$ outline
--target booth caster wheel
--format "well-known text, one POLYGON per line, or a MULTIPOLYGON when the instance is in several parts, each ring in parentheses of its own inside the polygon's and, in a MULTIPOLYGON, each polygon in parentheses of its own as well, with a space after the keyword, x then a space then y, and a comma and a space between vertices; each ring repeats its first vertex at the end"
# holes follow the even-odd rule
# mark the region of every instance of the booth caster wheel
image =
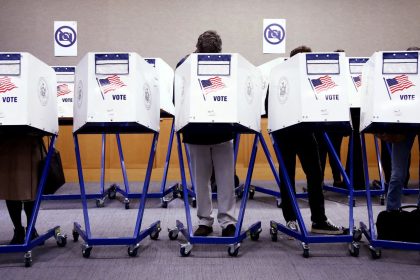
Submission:
POLYGON ((157 226, 156 229, 155 228, 152 232, 151 231, 149 235, 150 239, 155 240, 157 240, 159 238, 159 234, 161 230, 160 226, 157 226))
POLYGON ((380 205, 383 205, 381 206, 385 205, 385 198, 382 194, 380 197, 380 205))
POLYGON ((130 209, 130 202, 128 198, 126 198, 125 197, 124 202, 125 209, 130 209))
POLYGON ((270 234, 272 242, 277 242, 278 238, 278 234, 277 225, 273 222, 271 222, 270 227, 271 225, 270 230, 270 234))
POLYGON ((251 199, 251 201, 254 197, 255 193, 255 188, 254 190, 253 188, 249 190, 249 199, 251 199))
POLYGON ((137 244, 135 245, 130 245, 127 250, 128 255, 131 257, 136 257, 138 253, 138 251, 139 245, 137 244))
POLYGON ((179 230, 176 228, 174 229, 168 229, 169 233, 168 234, 170 240, 176 240, 178 237, 179 230))
POLYGON ((197 203, 195 198, 192 198, 191 204, 193 208, 196 208, 197 207, 197 203))
POLYGON ((370 251, 373 259, 377 259, 381 258, 381 249, 377 249, 373 247, 370 244, 369 249, 370 251))
POLYGON ((92 247, 88 246, 90 245, 85 244, 84 246, 83 244, 82 253, 82 254, 84 258, 89 258, 92 250, 92 247))
POLYGON ((77 242, 79 238, 79 233, 75 230, 72 231, 73 241, 76 242, 77 242))
POLYGON ((191 253, 192 249, 192 245, 189 243, 185 243, 187 244, 181 244, 180 247, 180 253, 182 257, 188 257, 191 253))
POLYGON ((260 236, 260 232, 263 230, 260 228, 255 232, 251 232, 250 235, 250 239, 253 241, 258 241, 260 236))
POLYGON ((116 198, 116 192, 117 194, 116 187, 118 187, 114 184, 112 185, 111 185, 107 192, 107 195, 110 200, 111 198, 111 200, 116 198))
POLYGON ((98 208, 102 208, 104 207, 104 203, 105 203, 104 199, 96 199, 96 207, 98 208))
POLYGON ((27 251, 29 252, 25 252, 24 257, 24 263, 25 267, 31 267, 32 263, 32 256, 31 251, 27 251))
POLYGON ((353 207, 356 207, 356 201, 357 200, 353 199, 352 204, 353 207))
POLYGON ((56 242, 58 247, 65 247, 67 243, 67 236, 63 235, 60 233, 58 233, 55 238, 56 238, 56 242))
POLYGON ((360 247, 358 243, 354 242, 353 241, 350 245, 349 243, 349 251, 350 255, 354 257, 358 257, 359 255, 359 251, 360 247))
POLYGON ((304 258, 309 258, 309 245, 306 243, 302 243, 303 255, 304 258))
POLYGON ((240 245, 240 243, 235 244, 229 245, 228 250, 228 252, 229 256, 234 257, 238 256, 240 245))
POLYGON ((355 230, 354 229, 353 236, 353 241, 358 242, 360 242, 362 238, 362 231, 359 229, 355 230))

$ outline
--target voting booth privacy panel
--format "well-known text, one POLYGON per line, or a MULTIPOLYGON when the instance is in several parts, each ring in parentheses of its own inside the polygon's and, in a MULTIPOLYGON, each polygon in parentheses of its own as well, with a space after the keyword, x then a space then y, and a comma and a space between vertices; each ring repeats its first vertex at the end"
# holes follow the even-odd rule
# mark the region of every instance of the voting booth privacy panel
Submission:
POLYGON ((173 91, 174 71, 165 61, 160 58, 145 58, 146 61, 156 69, 158 77, 158 86, 160 98, 160 109, 169 114, 173 116, 175 113, 175 108, 173 102, 173 91))
POLYGON ((320 126, 326 129, 330 127, 335 128, 350 129, 350 119, 346 75, 349 71, 344 69, 347 64, 345 53, 304 53, 298 54, 279 65, 271 71, 270 80, 268 109, 269 121, 268 127, 270 132, 297 125, 304 127, 311 126, 320 126))
POLYGON ((57 91, 57 98, 58 118, 73 118, 73 104, 74 92, 75 70, 75 66, 52 66, 56 74, 57 83, 56 87, 57 91))
POLYGON ((117 132, 122 133, 159 132, 159 124, 160 100, 158 88, 158 76, 154 67, 148 63, 139 55, 132 52, 126 53, 89 53, 85 55, 76 67, 75 94, 73 109, 74 117, 74 124, 73 131, 79 133, 101 133, 106 132, 113 133, 117 132))
POLYGON ((420 125, 420 100, 419 96, 420 92, 419 59, 419 52, 375 52, 363 68, 362 83, 361 117, 360 130, 366 132, 396 132, 419 131, 420 125))
POLYGON ((270 75, 273 68, 282 63, 287 59, 282 57, 281 58, 277 58, 273 60, 267 62, 257 67, 259 70, 261 74, 262 88, 262 100, 261 115, 262 115, 266 114, 265 109, 265 101, 267 97, 267 91, 269 87, 270 75))
POLYGON ((216 54, 191 54, 175 72, 175 93, 176 111, 175 130, 180 131, 207 129, 207 131, 213 128, 219 130, 221 126, 226 125, 226 130, 242 132, 251 131, 260 131, 261 91, 261 77, 258 69, 240 55, 236 53, 228 54, 216 54), (217 128, 211 125, 217 123, 217 128))
POLYGON ((351 108, 360 108, 361 100, 361 95, 362 73, 363 67, 369 58, 361 57, 348 57, 348 66, 347 83, 348 95, 351 108))
POLYGON ((3 132, 13 132, 22 133, 47 134, 51 135, 58 133, 57 105, 56 100, 56 78, 53 69, 29 53, 10 53, 0 52, 0 59, 0 130, 3 132))

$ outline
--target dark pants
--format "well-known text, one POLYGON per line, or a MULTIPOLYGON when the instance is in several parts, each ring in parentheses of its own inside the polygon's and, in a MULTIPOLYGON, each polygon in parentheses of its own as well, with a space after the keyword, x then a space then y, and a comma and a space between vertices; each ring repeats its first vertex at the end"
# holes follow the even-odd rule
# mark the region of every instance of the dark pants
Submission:
MULTIPOLYGON (((365 184, 363 163, 362 150, 359 128, 360 126, 360 108, 351 108, 350 113, 351 111, 351 116, 353 129, 352 133, 353 139, 353 185, 354 189, 365 189, 365 184)), ((349 153, 347 157, 346 168, 346 173, 350 176, 350 157, 349 153)), ((349 142, 348 151, 350 151, 350 140, 349 142)))
MULTIPOLYGON (((329 162, 332 172, 334 182, 338 182, 341 181, 341 174, 339 166, 334 160, 333 154, 329 151, 327 143, 324 138, 323 133, 314 133, 318 144, 320 161, 322 173, 322 181, 324 181, 324 176, 325 172, 327 152, 329 158, 329 162)), ((328 135, 335 151, 337 154, 339 159, 341 158, 340 155, 341 146, 343 135, 340 133, 330 132, 328 135)))
MULTIPOLYGON (((327 220, 325 213, 323 190, 322 189, 322 176, 317 142, 313 133, 307 132, 302 133, 287 129, 283 129, 273 133, 273 136, 280 150, 290 182, 295 193, 295 180, 296 156, 298 156, 307 179, 307 184, 309 204, 311 212, 311 220, 316 223, 322 222, 327 220)), ((281 194, 283 215, 286 221, 296 220, 296 216, 293 210, 290 198, 287 191, 284 177, 280 171, 281 180, 280 189, 281 194)))

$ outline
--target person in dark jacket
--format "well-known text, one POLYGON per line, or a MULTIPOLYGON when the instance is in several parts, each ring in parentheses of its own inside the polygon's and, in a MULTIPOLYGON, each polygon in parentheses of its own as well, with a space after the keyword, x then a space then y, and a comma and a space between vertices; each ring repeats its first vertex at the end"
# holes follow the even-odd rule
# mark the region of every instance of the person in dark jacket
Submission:
MULTIPOLYGON (((318 150, 318 145, 313 131, 307 130, 302 130, 300 127, 292 126, 274 132, 273 136, 281 152, 287 173, 294 192, 295 190, 295 180, 296 156, 298 156, 307 179, 307 184, 309 204, 311 212, 311 219, 312 223, 311 232, 315 233, 336 235, 344 233, 344 229, 335 225, 327 219, 325 212, 322 184, 323 179, 318 150)), ((298 231, 298 225, 296 221, 296 216, 291 203, 291 200, 286 189, 285 178, 281 178, 280 190, 281 194, 283 215, 286 221, 286 226, 292 230, 298 231)), ((299 53, 304 53, 311 52, 310 48, 305 46, 301 46, 291 51, 290 58, 299 53)))

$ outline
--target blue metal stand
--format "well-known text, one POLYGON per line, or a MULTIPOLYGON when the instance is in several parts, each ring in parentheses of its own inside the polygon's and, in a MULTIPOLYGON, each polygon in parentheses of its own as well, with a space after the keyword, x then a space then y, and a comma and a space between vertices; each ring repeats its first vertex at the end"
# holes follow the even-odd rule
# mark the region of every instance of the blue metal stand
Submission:
MULTIPOLYGON (((144 239, 148 234, 151 239, 155 240, 159 237, 159 233, 161 229, 159 220, 150 225, 147 229, 140 231, 146 202, 146 195, 142 195, 139 206, 133 237, 109 238, 93 238, 91 232, 87 206, 87 198, 85 190, 79 146, 78 139, 78 135, 74 134, 75 151, 76 155, 80 188, 82 205, 85 224, 85 232, 82 229, 79 223, 74 223, 73 237, 74 241, 78 241, 79 235, 85 242, 83 245, 82 253, 85 258, 89 258, 93 246, 98 245, 128 245, 128 255, 133 257, 137 255, 140 241, 144 239)), ((151 175, 158 137, 158 133, 154 131, 154 135, 151 147, 147 169, 142 192, 143 194, 147 194, 151 175)), ((124 181, 128 182, 126 175, 124 173, 124 181)), ((122 169, 125 170, 124 165, 122 169)))
MULTIPOLYGON (((376 157, 378 166, 379 176, 381 184, 380 188, 371 191, 371 195, 379 196, 381 205, 384 205, 384 197, 386 192, 384 176, 382 165, 380 159, 379 145, 376 136, 374 140, 375 144, 376 157)), ((353 137, 351 134, 349 137, 349 144, 348 157, 350 157, 349 162, 350 166, 349 171, 349 176, 350 180, 349 182, 353 187, 353 197, 360 197, 366 195, 366 190, 354 190, 353 171, 353 137)), ((341 173, 344 179, 345 168, 342 165, 340 160, 334 148, 331 149, 332 145, 330 140, 327 136, 326 141, 328 142, 328 146, 329 150, 333 156, 335 161, 339 166, 341 173)), ((349 195, 350 190, 348 182, 344 180, 346 185, 346 189, 331 186, 324 184, 324 190, 325 190, 337 193, 349 195)), ((363 159, 364 170, 368 172, 368 164, 367 159, 363 159)), ((366 153, 366 145, 364 140, 362 143, 362 153, 366 153)), ((369 176, 365 184, 370 186, 369 176)), ((355 200, 352 200, 353 206, 357 206, 355 200)), ((364 135, 363 133, 359 136, 364 139, 364 135)))
MULTIPOLYGON (((243 196, 241 200, 240 210, 236 227, 235 235, 232 237, 199 237, 193 236, 193 228, 189 203, 189 192, 185 190, 188 187, 185 187, 183 194, 184 204, 186 215, 187 227, 184 226, 183 223, 178 220, 176 222, 176 228, 169 230, 169 239, 174 240, 178 237, 178 233, 181 232, 188 242, 180 245, 180 252, 181 256, 189 256, 192 250, 193 244, 223 244, 228 245, 228 254, 231 256, 237 256, 239 252, 240 244, 248 235, 255 241, 258 240, 261 229, 261 222, 258 222, 252 225, 245 231, 241 232, 242 225, 246 207, 247 200, 247 196, 243 196)), ((258 134, 255 134, 251 156, 243 192, 248 193, 254 167, 258 144, 258 134)), ((181 176, 182 180, 182 185, 187 186, 182 149, 182 145, 179 133, 177 133, 177 142, 181 176)))
MULTIPOLYGON (((112 184, 109 188, 105 190, 105 162, 106 154, 105 150, 106 144, 106 134, 102 134, 101 163, 100 192, 93 194, 86 194, 86 199, 96 199, 96 207, 104 207, 106 199, 116 199, 116 194, 119 193, 123 198, 123 202, 127 210, 130 206, 130 199, 142 197, 142 193, 132 193, 128 182, 123 152, 119 133, 116 134, 117 145, 119 153, 120 164, 124 182, 124 190, 116 184, 112 184)), ((161 207, 167 208, 168 203, 180 195, 179 184, 174 184, 166 188, 167 176, 170 160, 173 142, 174 132, 174 118, 172 121, 171 130, 166 157, 166 159, 161 184, 160 191, 155 193, 148 193, 146 198, 161 198, 161 207)), ((70 200, 81 199, 81 194, 52 194, 50 195, 43 195, 43 199, 48 200, 70 200)))
MULTIPOLYGON (((371 198, 372 192, 371 194, 370 186, 367 186, 366 191, 367 206, 369 223, 369 227, 361 221, 360 226, 361 231, 367 239, 369 243, 369 249, 373 258, 377 259, 381 257, 381 248, 395 249, 406 250, 420 250, 420 243, 416 243, 395 241, 381 240, 377 239, 375 231, 375 220, 373 216, 372 202, 371 198)), ((368 174, 365 168, 365 180, 368 180, 368 174)), ((367 158, 366 153, 367 152, 363 152, 364 161, 367 158)), ((363 144, 365 141, 364 137, 360 138, 363 144)), ((360 234, 358 234, 358 238, 362 238, 360 234)))
MULTIPOLYGON (((280 167, 283 177, 285 180, 287 192, 291 200, 292 206, 295 213, 300 230, 300 232, 296 232, 288 228, 283 224, 273 221, 270 222, 270 233, 272 241, 277 241, 277 235, 279 231, 300 241, 303 251, 303 255, 305 258, 309 257, 309 243, 349 243, 349 251, 352 256, 358 256, 359 252, 359 244, 354 240, 353 235, 354 222, 353 217, 353 206, 351 202, 353 201, 353 188, 347 175, 344 171, 342 174, 344 179, 349 189, 348 195, 349 207, 349 222, 348 227, 351 231, 346 234, 333 236, 329 235, 309 235, 298 205, 297 199, 295 194, 285 167, 281 152, 273 136, 270 134, 273 145, 280 167)), ((334 149, 326 133, 324 133, 324 137, 327 141, 329 149, 334 149)), ((342 171, 343 169, 341 165, 342 171)))
POLYGON ((35 203, 32 215, 30 219, 30 223, 27 227, 25 238, 25 243, 18 245, 0 245, 0 253, 4 253, 25 252, 24 257, 24 261, 25 267, 30 267, 32 263, 32 249, 37 246, 43 245, 46 240, 52 237, 56 239, 57 244, 60 248, 66 246, 67 240, 66 235, 62 234, 59 226, 55 226, 54 228, 50 229, 45 233, 39 236, 38 238, 31 240, 38 215, 39 210, 43 192, 50 165, 52 155, 54 150, 54 146, 56 138, 56 135, 52 135, 51 139, 47 154, 46 163, 43 169, 41 178, 39 183, 35 200, 35 203))

